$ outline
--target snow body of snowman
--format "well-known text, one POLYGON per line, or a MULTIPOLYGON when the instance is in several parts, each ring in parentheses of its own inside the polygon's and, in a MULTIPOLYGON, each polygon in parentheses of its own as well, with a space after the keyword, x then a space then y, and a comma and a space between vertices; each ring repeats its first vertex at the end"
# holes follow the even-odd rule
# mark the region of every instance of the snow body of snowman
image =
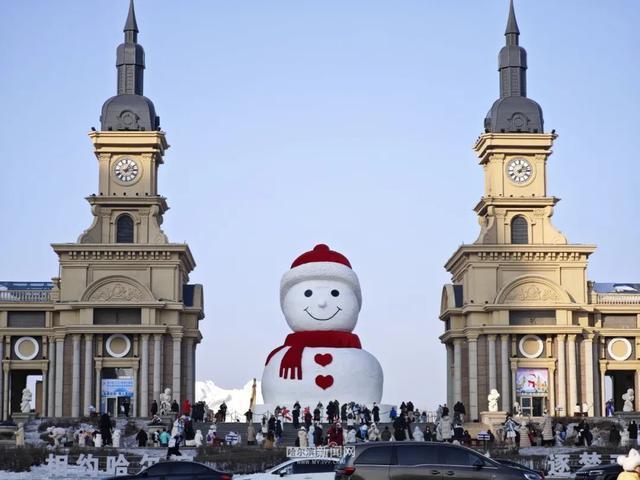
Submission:
POLYGON ((290 405, 297 401, 304 406, 315 406, 320 400, 324 405, 333 400, 338 400, 343 403, 352 401, 370 406, 381 401, 383 385, 383 373, 380 365, 374 356, 362 349, 359 338, 353 333, 361 306, 361 292, 358 278, 346 257, 322 244, 297 258, 281 280, 280 295, 281 307, 287 322, 294 333, 288 335, 283 345, 272 351, 267 359, 262 378, 262 391, 265 404, 276 405, 290 405))

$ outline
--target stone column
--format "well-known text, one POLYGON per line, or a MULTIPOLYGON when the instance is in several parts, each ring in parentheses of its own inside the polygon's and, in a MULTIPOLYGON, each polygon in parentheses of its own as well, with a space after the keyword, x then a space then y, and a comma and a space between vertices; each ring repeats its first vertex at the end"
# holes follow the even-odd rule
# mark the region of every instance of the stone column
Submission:
POLYGON ((133 369, 133 397, 130 403, 130 409, 129 416, 134 417, 138 416, 138 408, 137 406, 139 402, 140 392, 140 388, 138 388, 139 374, 139 366, 136 364, 133 369))
MULTIPOLYGON (((453 403, 455 403, 462 400, 462 339, 456 337, 453 342, 454 344, 454 389, 453 396, 454 394, 453 403)), ((453 405, 449 405, 449 409, 453 407, 453 405)))
POLYGON ((45 367, 41 370, 42 374, 42 388, 41 392, 42 396, 42 401, 41 405, 42 411, 38 412, 41 417, 46 416, 48 408, 48 368, 45 367))
POLYGON ((9 385, 9 369, 8 365, 3 364, 2 368, 3 374, 3 395, 2 399, 3 403, 3 420, 7 420, 9 418, 10 414, 9 385))
POLYGON ((585 400, 588 406, 588 413, 589 417, 594 416, 594 404, 595 400, 594 393, 594 383, 593 360, 593 341, 594 333, 588 333, 584 335, 583 343, 583 356, 584 360, 583 363, 585 375, 586 396, 585 400))
POLYGON ((64 337, 56 338, 56 354, 55 383, 55 417, 63 417, 63 383, 64 379, 63 375, 64 371, 64 337))
POLYGON ((557 406, 562 408, 561 414, 568 415, 569 410, 567 408, 567 399, 566 392, 567 394, 566 371, 566 364, 565 341, 566 335, 562 334, 556 336, 557 360, 557 386, 558 384, 557 393, 557 405, 552 407, 555 408, 557 406))
POLYGON ((182 401, 181 390, 181 352, 182 334, 172 334, 173 340, 173 357, 172 361, 173 365, 172 384, 172 390, 173 398, 181 405, 182 401))
POLYGON ((85 416, 89 416, 89 407, 92 403, 91 392, 93 380, 93 334, 84 334, 85 342, 85 353, 84 376, 84 387, 83 396, 84 406, 83 410, 85 416))
POLYGON ((501 395, 501 399, 502 411, 510 411, 511 403, 510 371, 509 360, 509 335, 504 334, 500 335, 501 347, 501 384, 502 388, 501 395))
POLYGON ((194 403, 196 398, 195 392, 196 386, 196 350, 198 343, 194 342, 192 352, 192 359, 191 363, 192 367, 191 376, 191 389, 190 394, 194 403))
POLYGON ((550 368, 549 371, 549 408, 548 412, 550 415, 554 415, 554 410, 556 402, 555 385, 555 368, 550 368))
POLYGON ((489 390, 497 388, 496 369, 496 335, 487 335, 488 351, 489 378, 489 390))
POLYGON ((72 377, 72 387, 71 410, 71 417, 80 417, 80 335, 75 333, 72 337, 73 343, 72 377))
POLYGON ((153 399, 157 401, 159 407, 159 397, 161 390, 161 359, 162 343, 161 345, 162 338, 162 334, 154 334, 154 359, 153 382, 153 399))
POLYGON ((189 399, 190 402, 193 403, 192 393, 193 391, 193 348, 194 342, 193 338, 185 338, 185 343, 186 369, 186 391, 184 395, 185 398, 189 399))
POLYGON ((577 395, 576 359, 576 346, 575 342, 576 338, 576 334, 567 335, 567 354, 568 382, 569 386, 568 395, 568 414, 573 416, 575 407, 578 400, 577 395))
POLYGON ((447 385, 447 398, 446 396, 447 405, 453 406, 455 403, 453 400, 453 374, 454 354, 453 347, 450 343, 446 343, 445 346, 446 347, 447 361, 446 379, 447 385))
POLYGON ((0 335, 0 420, 5 420, 4 413, 4 371, 2 367, 2 361, 4 357, 4 337, 0 335))
POLYGON ((95 370, 95 403, 96 411, 103 414, 102 410, 101 401, 101 364, 96 363, 95 370))
POLYGON ((48 341, 49 345, 48 358, 49 363, 48 372, 48 386, 47 393, 48 397, 47 410, 47 417, 54 417, 55 413, 55 371, 56 345, 54 337, 49 337, 48 341))
POLYGON ((468 339, 468 361, 469 383, 469 414, 470 416, 468 421, 474 421, 479 418, 478 399, 478 376, 477 353, 477 336, 470 336, 468 339))
POLYGON ((140 407, 139 416, 143 417, 147 417, 149 413, 148 403, 149 389, 149 334, 141 334, 141 361, 140 384, 141 388, 140 399, 140 407))

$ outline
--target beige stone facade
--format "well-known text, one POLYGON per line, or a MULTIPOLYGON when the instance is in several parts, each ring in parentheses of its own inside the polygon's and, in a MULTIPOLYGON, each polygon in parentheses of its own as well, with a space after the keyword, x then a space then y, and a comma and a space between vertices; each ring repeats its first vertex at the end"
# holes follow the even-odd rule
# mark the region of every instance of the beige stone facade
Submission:
POLYGON ((157 173, 168 145, 162 131, 100 131, 90 133, 99 167, 99 191, 87 198, 94 217, 92 225, 73 243, 52 244, 59 259, 59 275, 48 285, 7 283, 0 293, 0 382, 1 418, 5 419, 20 410, 20 400, 27 376, 40 376, 33 406, 41 416, 77 416, 88 415, 91 404, 99 411, 119 412, 124 396, 130 397, 130 414, 147 417, 151 403, 166 388, 171 388, 176 399, 194 401, 196 348, 201 339, 198 322, 204 318, 202 286, 187 284, 195 263, 187 244, 170 243, 160 228, 167 201, 157 192, 157 173))
MULTIPOLYGON (((570 243, 552 223, 553 211, 558 199, 548 195, 546 167, 556 135, 537 133, 484 133, 477 141, 474 148, 484 172, 486 192, 475 208, 480 222, 480 235, 473 244, 461 245, 444 266, 452 274, 452 282, 443 288, 440 318, 446 327, 441 339, 446 346, 447 370, 447 402, 450 406, 459 400, 464 403, 471 420, 480 419, 480 413, 488 408, 487 396, 493 387, 501 393, 500 410, 510 411, 514 401, 525 407, 525 414, 540 415, 544 410, 560 415, 573 414, 578 404, 591 415, 603 415, 607 391, 621 411, 621 394, 628 388, 640 388, 640 290, 634 285, 598 284, 587 280, 588 261, 596 246, 570 243)), ((636 409, 640 411, 640 396, 636 395, 636 409)))

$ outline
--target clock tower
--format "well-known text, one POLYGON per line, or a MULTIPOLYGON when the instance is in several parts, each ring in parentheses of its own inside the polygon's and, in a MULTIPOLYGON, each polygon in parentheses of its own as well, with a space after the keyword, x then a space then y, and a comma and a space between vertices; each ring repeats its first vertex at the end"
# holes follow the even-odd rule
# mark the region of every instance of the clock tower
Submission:
POLYGON ((148 416, 153 401, 160 402, 160 394, 167 391, 179 402, 195 400, 195 351, 202 338, 198 323, 204 318, 202 285, 189 284, 189 275, 196 266, 188 244, 171 243, 161 229, 163 215, 168 209, 166 199, 158 192, 158 171, 168 146, 152 101, 143 95, 144 51, 138 40, 138 28, 132 0, 124 29, 124 42, 117 47, 117 94, 106 101, 102 107, 100 130, 89 133, 98 163, 98 190, 88 198, 94 222, 79 237, 76 243, 52 244, 60 263, 60 277, 55 279, 51 297, 55 303, 51 355, 57 355, 51 372, 49 414, 56 417, 87 415, 92 404, 100 411, 117 415, 123 405, 128 405, 133 416, 148 416))
POLYGON ((557 199, 547 193, 547 167, 556 134, 545 132, 542 107, 527 96, 527 53, 519 44, 520 32, 511 0, 503 48, 499 56, 500 96, 493 104, 484 121, 485 130, 473 146, 484 174, 484 194, 474 209, 478 216, 481 231, 474 243, 461 245, 445 265, 452 277, 452 283, 444 286, 440 318, 444 323, 445 331, 441 338, 447 349, 447 399, 450 406, 461 400, 466 407, 471 420, 485 420, 489 393, 499 393, 502 412, 510 411, 515 401, 530 415, 539 416, 545 411, 561 415, 572 411, 576 403, 587 403, 591 416, 594 404, 592 335, 581 328, 588 325, 589 297, 586 270, 589 256, 596 248, 591 245, 571 244, 551 222, 557 199), (582 383, 576 372, 576 345, 584 350, 585 379, 582 383))
POLYGON ((123 243, 152 244, 167 243, 167 238, 161 230, 162 216, 168 208, 165 199, 158 195, 158 167, 163 164, 163 156, 168 146, 164 133, 160 129, 159 120, 152 102, 143 95, 143 76, 145 63, 143 47, 137 43, 138 29, 132 2, 124 29, 124 42, 117 47, 117 94, 103 104, 101 118, 101 130, 90 133, 99 167, 99 184, 98 193, 88 198, 95 218, 93 225, 80 236, 79 243, 123 243))

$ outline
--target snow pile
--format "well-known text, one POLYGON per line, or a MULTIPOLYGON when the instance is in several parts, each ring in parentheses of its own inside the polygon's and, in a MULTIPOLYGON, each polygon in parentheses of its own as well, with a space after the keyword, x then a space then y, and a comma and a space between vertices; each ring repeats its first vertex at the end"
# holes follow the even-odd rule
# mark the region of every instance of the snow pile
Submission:
MULTIPOLYGON (((227 406, 227 421, 239 419, 238 420, 244 421, 244 413, 249 409, 252 392, 253 380, 249 380, 241 389, 225 389, 217 386, 212 380, 206 381, 196 381, 196 401, 204 401, 210 409, 217 411, 223 400, 227 406)), ((263 404, 260 382, 256 381, 256 404, 263 404)))

